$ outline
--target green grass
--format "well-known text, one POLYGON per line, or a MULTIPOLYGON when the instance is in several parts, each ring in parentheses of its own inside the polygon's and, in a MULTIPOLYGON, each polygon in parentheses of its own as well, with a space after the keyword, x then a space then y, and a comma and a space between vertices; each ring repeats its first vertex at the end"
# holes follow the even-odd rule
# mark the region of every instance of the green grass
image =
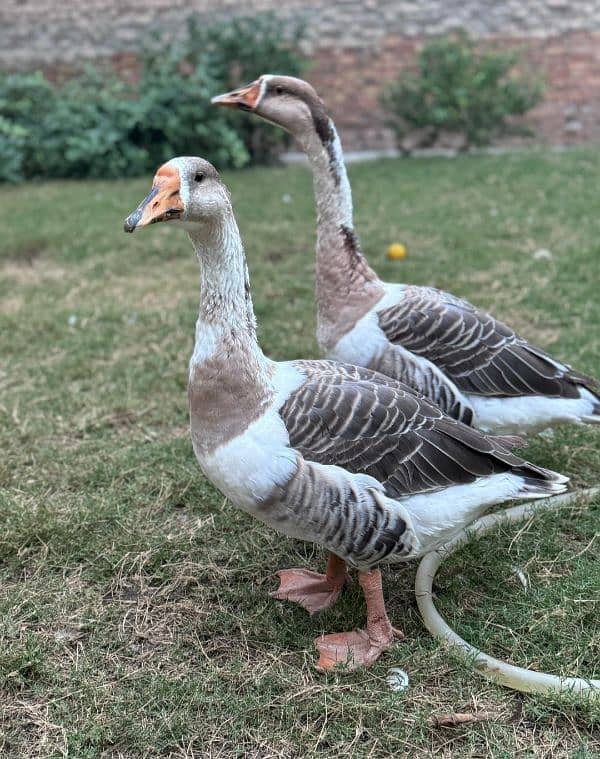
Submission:
MULTIPOLYGON (((7 757, 286 757, 487 756, 592 757, 600 750, 600 707, 581 699, 526 697, 489 684, 423 630, 413 598, 414 566, 384 574, 390 616, 408 637, 368 671, 327 677, 314 672, 314 636, 362 625, 365 611, 355 582, 336 608, 318 619, 268 597, 277 567, 322 565, 322 550, 281 537, 229 506, 201 475, 187 437, 186 377, 197 307, 197 264, 184 232, 162 224, 130 237, 122 233, 122 220, 149 190, 149 179, 123 182, 37 183, 0 189, 3 222, 0 240, 0 482, 0 754, 7 757), (456 728, 433 727, 434 715, 475 710, 490 711, 491 720, 456 728), (400 695, 389 692, 385 679, 389 666, 402 666, 410 675, 410 688, 400 695)), ((371 262, 385 279, 431 284, 451 290, 503 317, 527 336, 584 371, 600 376, 600 243, 597 193, 600 157, 594 149, 557 154, 538 152, 507 156, 374 162, 352 168, 357 227, 371 262), (385 248, 394 240, 406 243, 410 255, 402 263, 386 261, 385 248), (533 252, 542 246, 554 252, 551 261, 534 261, 533 252)), ((599 678, 597 503, 500 530, 462 549, 442 566, 435 585, 439 606, 463 637, 512 663, 599 678), (515 566, 530 577, 529 592, 520 584, 515 566)), ((252 170, 227 175, 247 250, 262 344, 267 353, 278 359, 317 355, 314 339, 313 272, 314 220, 310 176, 305 169, 252 170)), ((595 429, 558 430, 553 439, 534 439, 527 452, 536 462, 568 472, 577 488, 600 480, 600 439, 595 429)))

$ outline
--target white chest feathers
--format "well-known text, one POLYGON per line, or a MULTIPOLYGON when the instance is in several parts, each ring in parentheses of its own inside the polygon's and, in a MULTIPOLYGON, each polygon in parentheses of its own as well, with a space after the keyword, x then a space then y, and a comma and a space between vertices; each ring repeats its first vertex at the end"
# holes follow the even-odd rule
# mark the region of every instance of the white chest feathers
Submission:
POLYGON ((284 362, 275 364, 272 378, 274 395, 270 403, 261 416, 250 424, 243 433, 210 451, 204 452, 201 445, 197 444, 192 433, 192 440, 197 458, 207 478, 236 506, 247 511, 253 511, 260 502, 270 498, 275 488, 284 484, 293 476, 297 467, 297 455, 289 446, 289 436, 279 410, 291 392, 306 379, 291 363, 284 362))
POLYGON ((378 312, 393 305, 401 300, 405 285, 384 283, 385 294, 354 326, 351 330, 338 341, 333 348, 325 352, 327 358, 360 366, 368 367, 376 356, 389 345, 389 341, 379 325, 378 312))
POLYGON ((194 449, 201 467, 208 479, 235 505, 245 510, 254 510, 256 504, 269 498, 276 487, 288 481, 296 469, 296 454, 289 448, 287 431, 280 416, 274 409, 270 408, 265 414, 251 424, 242 434, 206 454, 194 443, 194 449))

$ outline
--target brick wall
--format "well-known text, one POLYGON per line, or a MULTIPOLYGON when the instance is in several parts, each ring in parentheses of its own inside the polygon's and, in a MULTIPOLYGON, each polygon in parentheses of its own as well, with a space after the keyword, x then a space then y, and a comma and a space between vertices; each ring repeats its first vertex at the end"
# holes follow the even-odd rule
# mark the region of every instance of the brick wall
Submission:
MULTIPOLYGON (((545 99, 529 114, 526 119, 540 141, 558 144, 569 144, 587 141, 600 141, 600 32, 573 31, 550 37, 497 36, 485 42, 505 48, 514 48, 522 54, 522 69, 544 78, 546 85, 545 99)), ((320 49, 309 77, 325 95, 335 119, 342 127, 345 146, 357 148, 375 147, 388 148, 393 146, 392 134, 384 127, 385 117, 378 104, 378 94, 383 83, 396 76, 400 68, 410 65, 425 38, 388 34, 378 41, 377 48, 333 47, 320 49)))
POLYGON ((600 0, 378 0, 314 0, 308 3, 297 0, 252 0, 243 4, 229 0, 0 0, 0 68, 14 70, 42 67, 50 76, 73 70, 84 61, 114 59, 123 71, 135 69, 135 55, 142 33, 156 26, 175 36, 183 27, 183 21, 192 11, 209 18, 229 16, 243 9, 244 14, 275 8, 283 19, 304 19, 306 23, 305 52, 315 61, 309 77, 330 105, 347 147, 389 147, 392 141, 376 99, 382 85, 414 60, 415 53, 426 38, 461 26, 481 40, 522 50, 526 66, 547 80, 547 99, 528 117, 542 139, 557 143, 600 139, 600 0))

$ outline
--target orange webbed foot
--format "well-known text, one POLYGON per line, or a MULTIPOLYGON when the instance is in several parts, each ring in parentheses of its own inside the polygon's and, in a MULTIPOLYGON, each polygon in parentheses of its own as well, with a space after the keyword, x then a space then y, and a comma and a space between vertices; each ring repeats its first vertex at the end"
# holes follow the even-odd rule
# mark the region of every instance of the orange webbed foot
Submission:
POLYGON ((356 630, 352 632, 323 635, 315 639, 315 644, 320 655, 316 667, 320 671, 330 671, 339 666, 350 672, 361 667, 369 667, 376 661, 383 652, 393 645, 395 640, 405 638, 401 631, 392 628, 389 637, 373 640, 365 630, 356 630))
POLYGON ((383 652, 392 646, 395 640, 404 638, 403 633, 392 626, 386 612, 382 589, 381 572, 377 569, 359 572, 359 582, 363 590, 367 606, 367 630, 356 630, 352 632, 323 635, 314 641, 320 655, 316 668, 321 671, 329 671, 341 666, 350 671, 358 668, 371 666, 383 652))
POLYGON ((345 584, 350 579, 345 575, 335 583, 325 575, 303 569, 290 569, 286 570, 279 570, 277 574, 280 580, 280 587, 269 594, 276 599, 293 601, 304 607, 311 615, 327 609, 333 606, 339 598, 345 584))

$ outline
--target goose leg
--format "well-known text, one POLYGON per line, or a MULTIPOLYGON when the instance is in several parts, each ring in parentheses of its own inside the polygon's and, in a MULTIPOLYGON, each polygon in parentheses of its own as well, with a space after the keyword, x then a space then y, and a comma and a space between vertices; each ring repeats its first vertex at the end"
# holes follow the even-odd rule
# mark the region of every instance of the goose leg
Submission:
POLYGON ((400 639, 404 637, 402 632, 392 627, 386 612, 382 588, 381 572, 377 569, 359 573, 359 581, 365 597, 367 608, 367 623, 366 630, 356 630, 352 632, 324 635, 314 640, 320 655, 316 668, 321 671, 331 670, 340 665, 344 665, 346 669, 353 670, 363 666, 369 666, 375 662, 381 654, 393 644, 395 638, 400 639))
POLYGON ((298 569, 279 570, 277 574, 280 580, 280 587, 269 594, 276 599, 293 601, 301 605, 311 614, 330 608, 337 600, 344 586, 349 580, 345 562, 331 552, 328 559, 325 575, 308 570, 298 569))

